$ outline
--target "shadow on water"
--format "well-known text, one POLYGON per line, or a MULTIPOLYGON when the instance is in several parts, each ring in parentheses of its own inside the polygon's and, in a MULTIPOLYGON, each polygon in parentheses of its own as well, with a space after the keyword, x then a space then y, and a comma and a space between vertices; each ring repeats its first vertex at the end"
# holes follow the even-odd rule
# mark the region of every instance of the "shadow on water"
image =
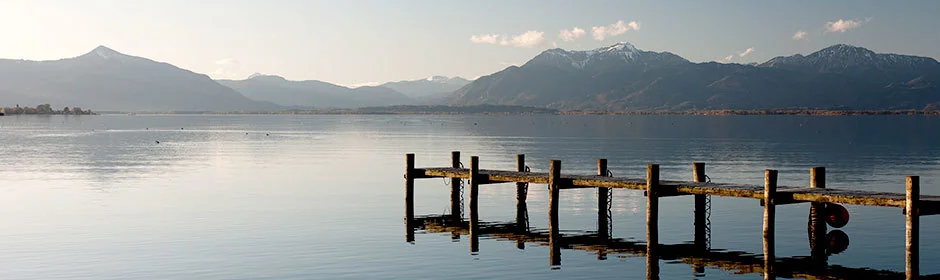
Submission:
MULTIPOLYGON (((624 255, 649 257, 646 243, 611 237, 607 230, 593 231, 568 231, 560 236, 559 241, 554 244, 550 243, 549 229, 530 228, 526 204, 521 202, 517 205, 516 222, 491 222, 479 221, 475 233, 471 234, 469 221, 453 215, 432 215, 416 217, 408 227, 410 234, 408 242, 414 242, 413 236, 415 232, 433 234, 449 234, 455 240, 459 240, 461 235, 471 235, 471 253, 475 254, 479 253, 479 238, 484 237, 493 240, 515 242, 519 250, 524 250, 527 244, 539 246, 555 246, 554 253, 561 249, 595 252, 598 260, 605 260, 611 255, 624 255)), ((824 279, 904 279, 905 272, 846 267, 828 264, 828 255, 841 252, 848 244, 848 238, 843 232, 836 230, 825 235, 825 239, 813 240, 813 219, 810 215, 808 231, 812 252, 810 256, 778 257, 772 266, 777 277, 789 278, 824 279)), ((765 274, 765 266, 762 254, 710 248, 691 242, 682 244, 658 244, 656 257, 669 263, 681 263, 690 265, 696 277, 705 276, 705 268, 715 268, 739 274, 765 274)), ((554 269, 560 268, 560 256, 553 254, 551 262, 554 269)), ((647 270, 658 271, 659 261, 650 261, 647 270)), ((940 279, 940 273, 931 275, 921 275, 920 279, 940 279)), ((658 279, 658 273, 653 274, 647 279, 658 279)))

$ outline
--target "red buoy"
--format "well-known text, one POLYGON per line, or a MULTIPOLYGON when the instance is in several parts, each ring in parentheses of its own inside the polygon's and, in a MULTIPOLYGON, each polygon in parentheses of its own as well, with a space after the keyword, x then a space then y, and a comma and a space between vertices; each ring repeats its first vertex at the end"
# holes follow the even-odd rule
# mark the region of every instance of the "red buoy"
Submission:
POLYGON ((828 225, 837 228, 841 228, 845 226, 849 222, 850 216, 847 210, 842 206, 838 204, 830 203, 826 203, 825 212, 826 210, 826 221, 828 225))

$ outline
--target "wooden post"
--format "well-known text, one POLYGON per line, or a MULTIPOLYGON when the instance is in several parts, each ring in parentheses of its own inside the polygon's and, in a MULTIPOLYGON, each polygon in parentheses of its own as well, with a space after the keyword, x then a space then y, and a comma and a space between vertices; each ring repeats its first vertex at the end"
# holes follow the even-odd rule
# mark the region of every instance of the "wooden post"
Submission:
MULTIPOLYGON (((517 205, 516 226, 519 233, 524 233, 528 232, 527 209, 526 201, 527 195, 527 184, 519 182, 515 184, 517 189, 516 191, 517 205)), ((525 154, 516 154, 517 168, 517 172, 526 172, 525 159, 525 154)), ((525 248, 525 243, 522 239, 517 242, 517 248, 521 250, 525 248)))
POLYGON ((647 279, 659 279, 659 270, 658 241, 658 194, 656 190, 659 183, 659 164, 649 164, 647 171, 647 227, 647 279))
MULTIPOLYGON (((706 204, 706 195, 698 194, 694 196, 694 245, 700 252, 704 252, 707 248, 707 243, 706 204)), ((705 163, 699 162, 695 162, 693 165, 693 182, 703 183, 706 181, 705 176, 705 163)))
MULTIPOLYGON (((521 203, 525 203, 527 196, 527 188, 526 183, 521 182, 517 182, 516 185, 517 190, 516 191, 517 204, 521 203)), ((526 172, 525 159, 525 154, 516 154, 517 170, 519 172, 526 172)))
MULTIPOLYGON (((608 229, 608 207, 610 207, 608 203, 610 194, 610 188, 599 187, 597 188, 598 194, 597 231, 600 238, 605 240, 609 238, 608 229)), ((598 176, 607 176, 608 170, 607 163, 607 159, 598 159, 597 163, 598 171, 598 176)))
POLYGON ((406 165, 404 177, 405 177, 405 216, 406 238, 406 242, 414 242, 414 229, 413 225, 414 217, 414 184, 415 154, 406 154, 406 165))
POLYGON ((917 279, 919 276, 919 203, 920 194, 919 181, 919 176, 908 176, 906 179, 906 205, 905 209, 906 215, 906 252, 905 256, 906 270, 906 279, 917 279))
MULTIPOLYGON (((450 198, 452 219, 455 221, 462 221, 462 212, 463 210, 461 204, 462 196, 460 188, 461 188, 461 178, 451 178, 450 187, 451 185, 451 194, 450 198)), ((452 151, 452 168, 460 168, 460 151, 452 151)))
POLYGON ((469 231, 471 242, 470 240, 471 253, 475 253, 479 251, 479 222, 478 199, 479 175, 479 160, 477 156, 471 156, 469 185, 470 191, 469 199, 470 227, 469 231))
POLYGON ((560 184, 561 162, 558 160, 551 160, 549 174, 549 183, 548 181, 550 195, 549 200, 549 228, 550 262, 551 266, 556 266, 561 265, 559 222, 559 198, 560 184))
MULTIPOLYGON (((811 257, 817 264, 824 268, 827 264, 827 258, 826 251, 827 245, 826 234, 828 229, 825 220, 825 203, 819 202, 812 202, 810 207, 809 224, 808 230, 810 243, 811 257)), ((813 167, 810 171, 810 188, 817 188, 822 189, 826 188, 826 180, 825 167, 813 167)))
MULTIPOLYGON (((608 210, 610 206, 609 201, 611 194, 610 188, 598 187, 597 190, 598 205, 597 226, 598 237, 606 242, 610 237, 608 219, 609 219, 608 210)), ((597 160, 598 168, 598 176, 607 176, 608 174, 607 159, 602 158, 597 160)), ((603 245, 598 250, 598 260, 607 260, 607 255, 603 245)))
POLYGON ((764 212, 763 223, 763 240, 764 262, 764 279, 775 279, 775 253, 774 236, 775 214, 775 199, 777 184, 777 170, 765 170, 764 212))

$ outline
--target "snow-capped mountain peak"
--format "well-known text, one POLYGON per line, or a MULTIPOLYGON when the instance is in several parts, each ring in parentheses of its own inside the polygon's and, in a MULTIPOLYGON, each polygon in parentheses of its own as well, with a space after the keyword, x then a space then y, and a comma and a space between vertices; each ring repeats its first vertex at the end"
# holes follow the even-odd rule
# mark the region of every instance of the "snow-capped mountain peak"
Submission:
POLYGON ((121 56, 125 56, 124 55, 114 50, 104 46, 97 46, 91 53, 95 54, 100 57, 105 59, 109 59, 121 56))
POLYGON ((567 67, 567 65, 577 69, 583 69, 600 64, 610 65, 610 63, 619 64, 636 64, 641 65, 663 63, 669 64, 682 63, 688 63, 688 61, 674 54, 666 52, 658 52, 644 51, 637 48, 632 44, 627 42, 620 42, 613 45, 590 50, 578 51, 571 51, 558 48, 547 50, 542 53, 531 60, 524 65, 554 65, 560 67, 567 67))
POLYGON ((451 79, 445 76, 431 76, 427 78, 427 81, 434 82, 443 83, 451 79))
POLYGON ((619 42, 611 46, 601 48, 594 50, 597 52, 637 52, 638 50, 634 45, 628 42, 619 42))

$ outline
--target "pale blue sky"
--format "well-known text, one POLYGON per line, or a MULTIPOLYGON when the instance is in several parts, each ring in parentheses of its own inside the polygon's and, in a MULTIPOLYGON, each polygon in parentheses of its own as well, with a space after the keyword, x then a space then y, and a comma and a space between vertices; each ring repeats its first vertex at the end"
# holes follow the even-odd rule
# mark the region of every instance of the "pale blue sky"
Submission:
POLYGON ((642 50, 671 51, 693 61, 721 61, 732 55, 731 62, 762 62, 776 55, 805 54, 833 44, 844 43, 862 46, 881 52, 892 52, 940 58, 940 1, 544 1, 451 1, 261 0, 138 0, 90 1, 0 0, 0 58, 44 60, 78 56, 102 44, 124 53, 151 58, 218 78, 242 78, 254 72, 280 75, 294 80, 314 79, 346 85, 420 78, 435 75, 474 77, 498 71, 510 64, 520 64, 554 45, 566 49, 590 49, 628 40, 642 50), (603 40, 596 40, 592 28, 612 25, 623 20, 621 32, 606 32, 603 40), (561 40, 559 32, 577 27, 585 33, 571 41, 561 40), (471 36, 492 35, 490 43, 472 42, 471 36), (529 36, 513 41, 512 37, 530 31, 529 36), (802 39, 793 39, 798 30, 806 33, 802 39), (741 56, 749 47, 754 49, 741 56))

